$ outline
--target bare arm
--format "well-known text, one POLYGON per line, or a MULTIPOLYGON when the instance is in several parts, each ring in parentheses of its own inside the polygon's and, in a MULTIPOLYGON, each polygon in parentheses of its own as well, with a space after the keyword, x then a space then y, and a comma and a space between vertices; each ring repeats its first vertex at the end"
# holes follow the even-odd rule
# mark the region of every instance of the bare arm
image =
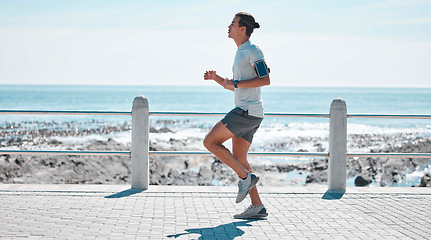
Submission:
POLYGON ((261 78, 257 77, 247 80, 243 80, 238 82, 237 86, 240 88, 255 88, 270 85, 270 79, 269 74, 268 76, 261 78))
MULTIPOLYGON (((271 77, 267 76, 262 78, 257 77, 247 80, 242 80, 238 82, 237 87, 240 88, 254 88, 270 85, 270 78, 271 77)), ((229 80, 226 85, 225 88, 228 89, 232 88, 233 90, 234 86, 233 81, 229 80)))
POLYGON ((226 89, 233 91, 234 91, 233 80, 230 80, 226 78, 223 78, 216 74, 216 71, 210 70, 212 71, 206 71, 204 75, 204 80, 213 80, 226 89))
MULTIPOLYGON (((247 80, 242 80, 238 82, 237 87, 240 88, 255 88, 270 85, 270 79, 269 74, 268 76, 261 78, 257 77, 247 80)), ((207 71, 204 75, 204 79, 207 80, 213 80, 226 89, 233 91, 234 91, 234 87, 233 80, 230 80, 223 78, 216 74, 216 71, 207 71)))

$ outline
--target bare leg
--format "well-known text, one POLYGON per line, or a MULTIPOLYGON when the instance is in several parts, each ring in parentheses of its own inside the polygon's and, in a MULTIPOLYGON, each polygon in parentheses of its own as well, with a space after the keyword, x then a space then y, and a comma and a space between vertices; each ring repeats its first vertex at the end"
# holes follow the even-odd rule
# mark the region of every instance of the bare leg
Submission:
MULTIPOLYGON (((239 138, 235 136, 232 138, 233 146, 233 154, 235 157, 241 164, 246 169, 251 172, 253 172, 252 168, 247 160, 247 153, 251 145, 250 143, 242 138, 239 138)), ((258 206, 260 206, 262 203, 256 186, 250 190, 249 195, 251 199, 253 205, 258 206)))
POLYGON ((204 140, 204 146, 218 158, 224 163, 234 170, 240 178, 246 178, 248 174, 247 170, 234 156, 223 144, 227 140, 235 136, 233 133, 232 134, 220 120, 212 129, 207 135, 204 140))

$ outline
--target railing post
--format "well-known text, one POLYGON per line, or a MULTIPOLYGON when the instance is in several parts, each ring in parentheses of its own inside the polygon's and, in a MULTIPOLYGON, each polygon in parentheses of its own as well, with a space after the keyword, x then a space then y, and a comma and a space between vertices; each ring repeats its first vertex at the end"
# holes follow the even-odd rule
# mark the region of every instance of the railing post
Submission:
POLYGON ((149 106, 147 98, 141 95, 136 97, 133 102, 132 111, 132 131, 131 154, 132 166, 131 173, 132 177, 131 186, 132 189, 148 189, 149 183, 149 106))
POLYGON ((347 110, 345 100, 338 98, 332 101, 330 109, 329 139, 329 155, 328 178, 328 185, 329 191, 346 191, 346 181, 347 159, 347 110))

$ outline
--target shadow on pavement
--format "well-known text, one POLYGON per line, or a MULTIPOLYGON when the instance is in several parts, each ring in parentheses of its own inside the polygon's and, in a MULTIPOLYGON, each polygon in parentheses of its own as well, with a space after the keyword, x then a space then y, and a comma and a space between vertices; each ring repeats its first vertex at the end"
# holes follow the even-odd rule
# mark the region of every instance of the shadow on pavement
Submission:
POLYGON ((114 194, 113 195, 105 196, 105 198, 118 198, 127 197, 141 192, 146 191, 143 189, 128 189, 114 194))
POLYGON ((177 238, 184 235, 191 234, 200 234, 199 240, 206 239, 233 239, 237 237, 242 236, 245 232, 237 227, 242 226, 253 226, 248 223, 259 221, 259 219, 252 219, 254 220, 249 220, 234 222, 227 224, 220 225, 216 227, 201 228, 185 229, 186 233, 182 233, 173 235, 169 235, 166 237, 173 238, 177 238))
POLYGON ((337 200, 342 198, 342 197, 345 193, 345 191, 333 191, 327 190, 323 196, 322 195, 322 199, 327 200, 337 200))

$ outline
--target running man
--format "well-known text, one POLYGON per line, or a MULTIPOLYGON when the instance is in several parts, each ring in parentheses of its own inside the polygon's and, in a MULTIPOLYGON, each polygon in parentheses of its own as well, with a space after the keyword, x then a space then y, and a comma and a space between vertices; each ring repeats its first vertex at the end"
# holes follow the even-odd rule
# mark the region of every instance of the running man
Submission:
POLYGON ((234 215, 234 218, 245 219, 266 217, 268 213, 261 200, 256 185, 259 179, 254 173, 247 159, 247 153, 252 143, 253 137, 264 117, 264 111, 260 87, 265 86, 270 84, 269 72, 265 62, 263 53, 258 47, 250 43, 249 39, 255 28, 261 27, 255 20, 253 16, 247 13, 241 12, 236 14, 232 22, 228 28, 228 37, 233 39, 238 47, 234 61, 233 68, 233 79, 223 78, 216 74, 216 71, 206 71, 204 75, 204 80, 213 80, 225 88, 235 92, 235 103, 236 107, 227 114, 222 120, 217 123, 207 135, 204 140, 204 146, 224 163, 234 170, 240 178, 238 185, 239 189, 236 203, 240 203, 247 195, 250 195, 251 200, 251 204, 244 212, 234 215), (229 139, 232 139, 232 153, 222 144, 229 139))

